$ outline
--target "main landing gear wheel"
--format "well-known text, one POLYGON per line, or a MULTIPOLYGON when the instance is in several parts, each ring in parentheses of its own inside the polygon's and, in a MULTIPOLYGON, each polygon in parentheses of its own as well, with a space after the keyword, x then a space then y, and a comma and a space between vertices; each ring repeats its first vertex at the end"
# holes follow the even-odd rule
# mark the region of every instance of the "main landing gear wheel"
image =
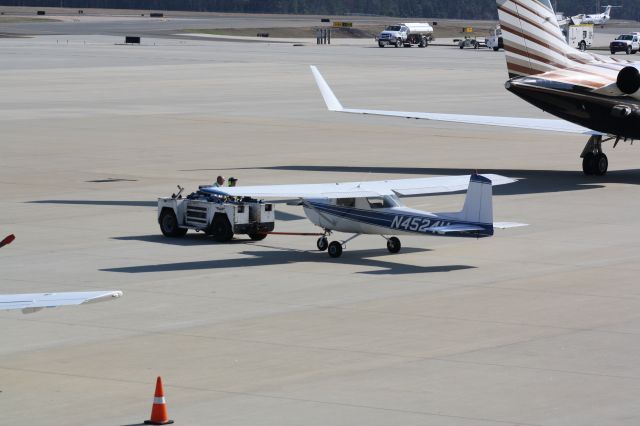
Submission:
MULTIPOLYGON (((583 159, 582 164, 584 175, 591 175, 602 176, 606 174, 608 169, 608 159, 602 149, 602 145, 603 139, 602 135, 594 135, 589 138, 586 144, 581 155, 583 159)), ((605 140, 610 140, 614 138, 611 137, 605 140)))
POLYGON ((592 175, 601 176, 605 175, 608 169, 608 160, 607 156, 603 153, 596 154, 588 153, 584 156, 582 165, 583 171, 586 175, 592 175))
POLYGON ((331 258, 337 258, 341 256, 343 250, 342 245, 341 243, 337 241, 332 241, 328 246, 328 252, 331 258))
POLYGON ((397 253, 399 252, 401 248, 401 244, 400 240, 396 237, 390 237, 387 241, 387 248, 390 253, 397 253))
POLYGON ((319 251, 326 251, 329 245, 328 240, 325 236, 318 238, 317 243, 317 247, 319 251))

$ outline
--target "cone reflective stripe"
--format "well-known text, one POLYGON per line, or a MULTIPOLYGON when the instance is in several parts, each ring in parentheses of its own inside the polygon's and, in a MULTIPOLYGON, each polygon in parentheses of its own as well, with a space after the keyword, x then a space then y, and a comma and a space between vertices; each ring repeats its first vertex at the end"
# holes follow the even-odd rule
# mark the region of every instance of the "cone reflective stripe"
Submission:
POLYGON ((170 424, 174 423, 172 419, 171 421, 168 416, 161 377, 159 375, 156 382, 156 385, 151 414, 151 416, 149 420, 144 421, 145 424, 156 425, 163 425, 170 424))

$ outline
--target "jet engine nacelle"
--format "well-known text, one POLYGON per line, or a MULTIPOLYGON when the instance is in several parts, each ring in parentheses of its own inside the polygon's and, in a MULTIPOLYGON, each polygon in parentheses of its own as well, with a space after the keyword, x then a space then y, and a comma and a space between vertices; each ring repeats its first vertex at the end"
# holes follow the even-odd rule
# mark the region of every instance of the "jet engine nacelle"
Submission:
POLYGON ((627 66, 620 71, 617 78, 616 83, 619 90, 623 93, 630 95, 634 94, 640 90, 640 71, 638 68, 631 66, 627 66))

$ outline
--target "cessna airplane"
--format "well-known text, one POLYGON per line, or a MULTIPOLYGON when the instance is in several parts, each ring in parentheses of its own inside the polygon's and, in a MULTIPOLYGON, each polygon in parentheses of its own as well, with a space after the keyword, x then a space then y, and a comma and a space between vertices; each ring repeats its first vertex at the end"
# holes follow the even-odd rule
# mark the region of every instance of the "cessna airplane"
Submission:
POLYGON ((321 251, 327 250, 331 257, 339 257, 348 242, 363 234, 381 235, 387 242, 387 248, 390 253, 398 253, 402 247, 398 237, 386 235, 402 234, 442 235, 484 237, 493 235, 495 228, 507 228, 525 225, 514 223, 493 223, 492 186, 516 182, 512 179, 497 175, 482 175, 474 174, 470 176, 460 176, 343 183, 230 187, 201 187, 200 191, 222 197, 276 198, 281 202, 303 206, 306 216, 313 224, 322 228, 324 232, 317 241, 317 248, 321 251), (460 191, 467 188, 467 194, 462 211, 450 213, 431 213, 409 208, 402 204, 399 197, 460 191), (354 235, 343 241, 327 241, 333 230, 354 235))
POLYGON ((589 139, 581 154, 583 171, 587 175, 604 175, 608 168, 608 160, 602 149, 602 141, 615 140, 614 147, 621 141, 640 139, 640 64, 580 51, 569 46, 564 38, 549 0, 497 0, 499 18, 503 36, 508 71, 511 78, 505 84, 506 89, 537 107, 558 117, 563 120, 389 111, 344 108, 338 100, 315 66, 310 67, 329 110, 350 113, 379 115, 550 131, 588 135, 589 139))
POLYGON ((572 17, 575 24, 584 24, 603 25, 607 23, 610 19, 610 12, 613 7, 622 7, 618 6, 607 5, 602 7, 605 7, 605 12, 598 14, 580 14, 572 17))
MULTIPOLYGON (((0 294, 0 310, 22 309, 22 312, 26 314, 36 312, 45 308, 51 308, 61 306, 76 305, 110 300, 121 297, 124 293, 121 291, 91 291, 87 292, 70 292, 48 293, 14 294, 0 294)), ((10 244, 15 238, 13 234, 8 236, 0 242, 0 247, 10 244)))

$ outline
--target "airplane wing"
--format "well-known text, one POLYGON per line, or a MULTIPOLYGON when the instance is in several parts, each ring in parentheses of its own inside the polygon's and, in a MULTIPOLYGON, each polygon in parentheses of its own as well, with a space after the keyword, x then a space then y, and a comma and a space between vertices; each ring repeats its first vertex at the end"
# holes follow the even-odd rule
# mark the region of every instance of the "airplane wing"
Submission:
POLYGON ((603 135, 602 133, 562 120, 491 116, 484 116, 453 114, 448 114, 413 112, 357 109, 344 108, 318 70, 315 66, 310 66, 316 82, 327 106, 328 110, 338 112, 387 116, 430 120, 435 121, 451 122, 482 125, 527 129, 591 135, 603 135))
POLYGON ((78 305, 88 303, 92 303, 111 300, 123 296, 123 291, 91 291, 87 292, 70 292, 48 293, 15 294, 5 295, 0 295, 0 310, 22 309, 23 313, 31 313, 36 312, 44 308, 50 308, 60 306, 78 305))
MULTIPOLYGON (((239 197, 290 199, 309 198, 343 198, 372 197, 385 195, 412 196, 461 191, 468 188, 470 178, 469 174, 460 176, 447 176, 424 178, 372 181, 314 184, 249 186, 235 187, 202 187, 200 191, 217 195, 239 197)), ((493 185, 500 185, 516 182, 513 179, 493 174, 486 174, 481 175, 491 180, 493 185)))

